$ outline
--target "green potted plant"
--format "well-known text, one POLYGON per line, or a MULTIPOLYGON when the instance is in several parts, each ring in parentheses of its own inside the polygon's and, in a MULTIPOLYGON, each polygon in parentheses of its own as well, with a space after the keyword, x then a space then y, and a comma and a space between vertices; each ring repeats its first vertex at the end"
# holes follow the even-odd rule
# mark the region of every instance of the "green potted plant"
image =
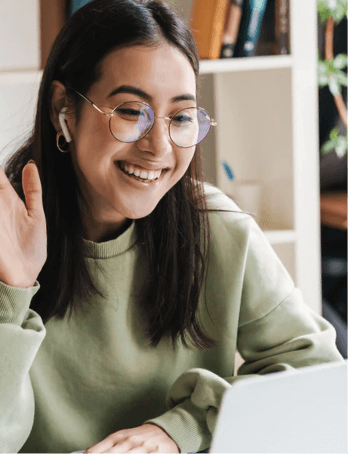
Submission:
MULTIPOLYGON (((318 85, 321 87, 328 85, 341 119, 347 129, 347 109, 342 97, 341 90, 342 85, 347 87, 347 75, 341 70, 347 67, 348 58, 346 54, 339 54, 334 57, 333 45, 334 26, 340 23, 348 13, 347 0, 318 0, 317 6, 321 23, 325 27, 325 59, 322 61, 318 52, 318 85)), ((348 145, 347 135, 343 136, 338 135, 339 128, 335 127, 329 134, 329 140, 322 145, 320 151, 322 155, 329 153, 334 150, 338 157, 342 157, 347 153, 348 145)))

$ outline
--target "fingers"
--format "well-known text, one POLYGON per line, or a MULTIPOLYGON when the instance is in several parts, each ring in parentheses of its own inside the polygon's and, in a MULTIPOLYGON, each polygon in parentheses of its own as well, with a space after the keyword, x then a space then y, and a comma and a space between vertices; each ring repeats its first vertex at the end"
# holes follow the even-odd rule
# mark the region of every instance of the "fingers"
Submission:
MULTIPOLYGON (((0 193, 2 192, 5 196, 5 192, 8 195, 13 194, 9 197, 14 197, 19 199, 19 196, 7 177, 5 172, 2 166, 0 164, 0 193)), ((1 193, 0 196, 1 198, 1 193)))
POLYGON ((36 165, 33 161, 29 161, 23 169, 22 174, 22 178, 23 192, 24 192, 27 210, 30 217, 40 217, 43 213, 42 192, 42 188, 39 173, 36 165))
POLYGON ((0 166, 0 190, 5 188, 9 182, 4 170, 3 169, 1 165, 0 166))

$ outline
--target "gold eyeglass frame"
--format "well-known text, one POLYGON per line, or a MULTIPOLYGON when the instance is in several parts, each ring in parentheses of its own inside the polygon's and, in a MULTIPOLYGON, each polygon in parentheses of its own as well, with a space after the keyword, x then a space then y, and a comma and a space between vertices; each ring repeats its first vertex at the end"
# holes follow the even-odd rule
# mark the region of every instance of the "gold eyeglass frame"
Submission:
MULTIPOLYGON (((146 136, 151 130, 155 123, 155 119, 151 127, 143 136, 132 142, 125 142, 115 137, 112 132, 111 125, 111 118, 113 117, 115 110, 123 104, 128 103, 126 102, 121 103, 113 109, 111 113, 108 113, 102 110, 93 103, 93 102, 76 90, 74 91, 88 102, 98 111, 109 118, 109 128, 112 135, 115 139, 121 142, 126 143, 131 143, 136 142, 146 136)), ((161 118, 166 120, 170 120, 168 127, 169 132, 169 136, 172 142, 177 146, 181 148, 190 148, 197 145, 206 138, 210 130, 209 129, 205 137, 201 141, 194 145, 187 147, 182 147, 174 142, 171 136, 170 131, 170 125, 172 120, 177 114, 183 110, 191 109, 192 107, 181 109, 172 116, 160 117, 156 116, 154 111, 150 105, 144 102, 138 101, 128 101, 131 102, 135 102, 146 105, 152 110, 154 114, 154 118, 161 118)), ((212 118, 210 116, 206 110, 200 107, 199 108, 201 109, 207 114, 210 119, 210 126, 217 126, 217 122, 212 118)), ((196 108, 198 107, 193 107, 196 108)))

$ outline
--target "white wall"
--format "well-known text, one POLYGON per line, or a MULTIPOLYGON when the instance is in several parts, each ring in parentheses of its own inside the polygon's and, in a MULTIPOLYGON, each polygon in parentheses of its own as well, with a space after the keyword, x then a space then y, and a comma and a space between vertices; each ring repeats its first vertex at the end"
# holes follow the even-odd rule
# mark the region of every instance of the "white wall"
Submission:
POLYGON ((34 114, 36 107, 38 89, 41 77, 40 69, 40 15, 39 0, 0 0, 0 164, 4 163, 9 154, 13 153, 30 131, 33 124, 34 114))

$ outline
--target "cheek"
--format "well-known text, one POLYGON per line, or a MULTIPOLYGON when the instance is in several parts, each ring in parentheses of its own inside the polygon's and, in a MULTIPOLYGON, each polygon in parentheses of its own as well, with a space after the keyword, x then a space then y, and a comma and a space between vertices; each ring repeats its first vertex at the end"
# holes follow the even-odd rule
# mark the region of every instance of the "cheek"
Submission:
POLYGON ((177 154, 177 162, 178 168, 181 172, 184 175, 188 169, 194 157, 195 151, 195 147, 194 150, 188 149, 190 148, 186 149, 182 148, 177 154))
POLYGON ((91 160, 100 159, 100 157, 108 155, 109 151, 115 149, 116 141, 110 133, 108 119, 104 118, 99 119, 94 119, 94 121, 87 121, 80 127, 77 130, 75 147, 78 155, 83 159, 87 158, 91 160))
POLYGON ((194 157, 194 151, 190 151, 190 149, 183 149, 176 153, 176 166, 169 181, 169 186, 167 189, 168 191, 170 187, 173 187, 176 183, 182 179, 187 172, 191 162, 194 157))
POLYGON ((109 124, 107 119, 101 118, 101 120, 92 122, 88 125, 84 132, 84 135, 89 138, 89 142, 97 145, 102 149, 108 145, 113 139, 113 138, 109 130, 109 124))

